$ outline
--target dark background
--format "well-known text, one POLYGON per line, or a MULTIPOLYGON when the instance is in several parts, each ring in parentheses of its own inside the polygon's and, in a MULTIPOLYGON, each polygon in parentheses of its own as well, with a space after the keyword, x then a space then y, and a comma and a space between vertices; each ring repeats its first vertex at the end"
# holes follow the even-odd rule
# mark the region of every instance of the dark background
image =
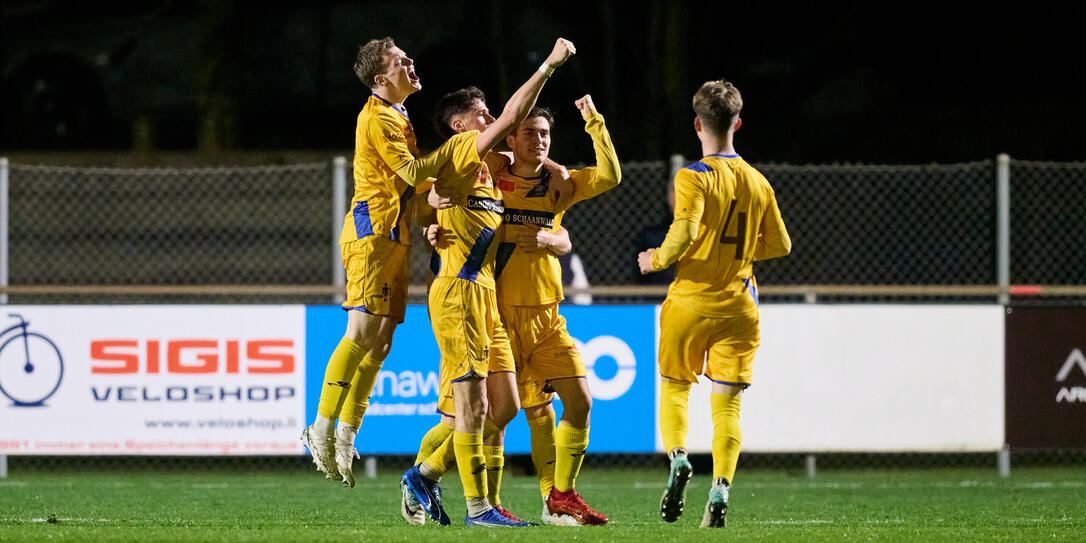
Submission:
POLYGON ((590 92, 606 118, 622 160, 661 159, 672 153, 701 154, 692 130, 691 95, 703 81, 726 77, 741 89, 746 103, 736 149, 753 161, 797 163, 943 163, 990 159, 1002 151, 1020 159, 1068 161, 1086 157, 1079 132, 1085 121, 1082 29, 1086 8, 1025 4, 1004 11, 988 5, 949 8, 941 4, 758 4, 629 1, 481 2, 394 1, 296 3, 223 1, 65 2, 6 0, 0 9, 0 55, 3 71, 2 151, 67 150, 222 152, 297 149, 343 152, 352 148, 355 118, 368 93, 351 71, 359 43, 389 34, 415 60, 424 88, 405 103, 425 149, 438 144, 429 119, 432 106, 444 92, 473 83, 488 93, 494 113, 548 53, 558 35, 574 41, 579 52, 546 86, 539 101, 559 113, 553 155, 562 162, 592 161, 591 147, 572 102, 590 92))

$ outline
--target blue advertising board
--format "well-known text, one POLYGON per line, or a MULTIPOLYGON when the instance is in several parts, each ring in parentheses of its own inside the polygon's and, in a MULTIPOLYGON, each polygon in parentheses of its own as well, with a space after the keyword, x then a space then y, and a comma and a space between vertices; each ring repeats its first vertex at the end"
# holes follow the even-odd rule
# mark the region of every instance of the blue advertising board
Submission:
MULTIPOLYGON (((655 448, 655 306, 570 306, 561 306, 560 312, 566 317, 569 332, 576 339, 586 365, 593 402, 589 451, 594 452, 653 452, 655 448)), ((370 405, 356 441, 360 454, 414 454, 424 433, 440 420, 435 411, 439 388, 438 367, 440 357, 424 306, 408 306, 405 322, 397 328, 389 357, 385 361, 370 399, 370 405)), ((338 306, 306 307, 306 391, 307 421, 314 419, 326 362, 345 330, 347 316, 338 306)), ((526 453, 530 451, 529 433, 524 415, 520 412, 507 428, 505 448, 506 453, 526 453)), ((556 400, 554 409, 561 415, 561 404, 556 400)))

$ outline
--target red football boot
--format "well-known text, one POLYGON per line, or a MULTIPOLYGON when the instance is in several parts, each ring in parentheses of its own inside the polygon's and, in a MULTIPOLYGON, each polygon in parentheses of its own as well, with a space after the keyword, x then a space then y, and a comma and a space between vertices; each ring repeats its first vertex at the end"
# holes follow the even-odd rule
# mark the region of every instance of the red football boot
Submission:
POLYGON ((547 500, 548 511, 553 515, 569 515, 583 525, 602 525, 608 523, 608 518, 594 510, 586 504, 574 489, 564 492, 559 492, 556 488, 552 488, 547 500))
POLYGON ((493 508, 499 513, 506 518, 519 522, 524 522, 506 509, 499 505, 494 505, 493 508))

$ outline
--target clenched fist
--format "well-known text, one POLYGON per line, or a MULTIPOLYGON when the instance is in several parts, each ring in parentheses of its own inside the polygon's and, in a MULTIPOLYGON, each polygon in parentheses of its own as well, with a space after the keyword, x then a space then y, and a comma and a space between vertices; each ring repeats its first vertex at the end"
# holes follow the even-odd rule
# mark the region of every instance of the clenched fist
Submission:
POLYGON ((545 61, 550 67, 555 68, 561 65, 577 52, 572 42, 563 38, 558 38, 552 51, 545 61))
POLYGON ((590 95, 586 94, 585 96, 575 101, 575 105, 581 113, 583 119, 587 120, 591 114, 597 111, 590 95))

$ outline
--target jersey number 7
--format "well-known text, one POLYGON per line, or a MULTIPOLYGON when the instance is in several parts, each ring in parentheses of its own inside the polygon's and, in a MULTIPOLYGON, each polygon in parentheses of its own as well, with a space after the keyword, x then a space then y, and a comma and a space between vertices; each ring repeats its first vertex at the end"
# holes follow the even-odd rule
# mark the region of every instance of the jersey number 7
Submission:
POLYGON ((727 236, 727 231, 737 204, 737 200, 733 199, 730 205, 721 235, 720 244, 736 244, 735 259, 740 261, 743 257, 746 238, 747 222, 747 213, 743 212, 737 213, 736 236, 727 236))

